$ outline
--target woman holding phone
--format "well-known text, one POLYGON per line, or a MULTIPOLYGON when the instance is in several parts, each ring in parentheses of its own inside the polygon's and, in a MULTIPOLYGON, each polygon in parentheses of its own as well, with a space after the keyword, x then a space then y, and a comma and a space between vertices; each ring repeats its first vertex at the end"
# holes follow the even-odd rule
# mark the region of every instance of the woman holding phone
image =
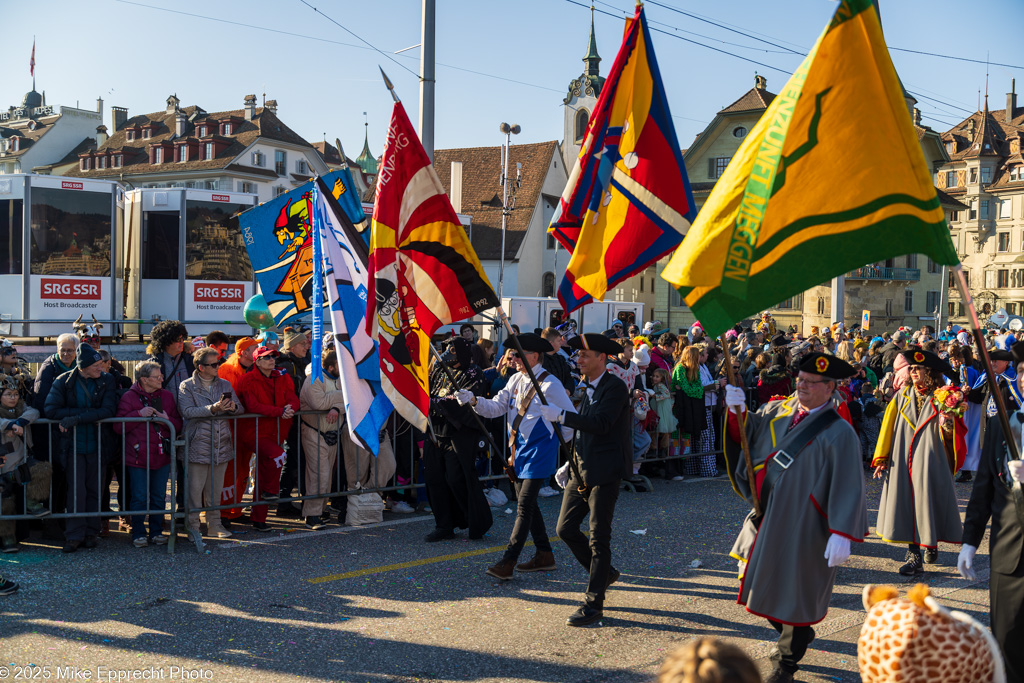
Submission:
MULTIPOLYGON (((234 459, 235 451, 233 439, 234 429, 233 420, 209 418, 224 415, 244 413, 244 407, 227 380, 219 378, 218 369, 222 362, 215 348, 206 347, 195 351, 193 358, 195 369, 192 377, 182 382, 179 388, 179 406, 185 422, 185 440, 188 445, 184 452, 188 454, 187 477, 189 515, 185 526, 190 538, 197 546, 201 542, 200 525, 200 512, 193 510, 204 506, 204 497, 208 506, 228 504, 235 500, 233 491, 222 490, 222 484, 228 463, 234 459)), ((207 535, 223 538, 231 537, 231 532, 222 526, 220 509, 206 512, 207 535)))

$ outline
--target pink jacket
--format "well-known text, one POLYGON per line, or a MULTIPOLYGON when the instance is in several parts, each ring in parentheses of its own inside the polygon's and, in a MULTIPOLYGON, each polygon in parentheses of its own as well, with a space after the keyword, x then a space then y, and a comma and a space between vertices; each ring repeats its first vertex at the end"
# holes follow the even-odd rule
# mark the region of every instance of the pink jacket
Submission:
MULTIPOLYGON (((124 454, 126 466, 153 469, 157 469, 170 463, 170 452, 163 441, 171 436, 166 426, 161 422, 132 422, 113 424, 115 431, 124 435, 124 454)), ((176 436, 180 434, 183 427, 183 422, 175 404, 174 394, 162 388, 150 394, 144 391, 139 383, 135 383, 121 398, 116 415, 118 417, 140 417, 140 411, 148 406, 165 411, 175 428, 176 436)))

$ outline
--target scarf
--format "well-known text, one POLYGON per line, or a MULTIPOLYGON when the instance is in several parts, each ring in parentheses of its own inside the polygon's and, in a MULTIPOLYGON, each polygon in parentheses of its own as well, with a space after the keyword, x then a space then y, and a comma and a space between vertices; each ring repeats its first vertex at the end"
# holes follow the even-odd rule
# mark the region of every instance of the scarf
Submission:
POLYGON ((0 405, 0 418, 8 420, 14 420, 20 417, 24 413, 26 406, 23 399, 19 399, 17 405, 13 408, 7 408, 0 405))

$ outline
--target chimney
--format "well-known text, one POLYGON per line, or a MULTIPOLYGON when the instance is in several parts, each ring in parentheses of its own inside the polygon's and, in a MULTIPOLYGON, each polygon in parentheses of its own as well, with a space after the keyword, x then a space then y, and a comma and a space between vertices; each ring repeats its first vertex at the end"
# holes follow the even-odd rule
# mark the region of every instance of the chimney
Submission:
POLYGON ((276 100, 266 100, 264 104, 265 108, 275 114, 276 114, 278 108, 278 104, 276 100))
POLYGON ((755 75, 755 89, 760 90, 766 90, 766 77, 759 75, 755 75))
POLYGON ((105 125, 101 124, 96 129, 96 140, 97 148, 103 147, 108 138, 108 130, 105 125))
POLYGON ((462 207, 463 169, 463 163, 460 161, 451 161, 451 177, 450 200, 453 208, 456 213, 462 213, 462 207))
POLYGON ((111 110, 112 114, 112 126, 114 131, 120 130, 126 123, 128 118, 128 112, 127 108, 115 106, 113 106, 111 110))
POLYGON ((257 99, 254 94, 249 94, 244 97, 244 119, 247 121, 251 121, 254 117, 257 99))
POLYGON ((179 110, 175 114, 175 138, 181 138, 185 137, 187 122, 187 118, 184 112, 179 110))
POLYGON ((914 125, 918 126, 922 126, 922 117, 921 112, 919 108, 913 107, 913 121, 914 125))
POLYGON ((101 97, 97 98, 97 102, 96 109, 100 116, 99 118, 102 120, 104 103, 104 101, 101 97))
POLYGON ((1015 79, 1011 79, 1011 92, 1007 94, 1006 105, 1006 110, 1004 123, 1009 124, 1014 116, 1014 111, 1016 107, 1015 79))
POLYGON ((971 142, 973 142, 975 134, 975 120, 972 118, 968 120, 967 131, 967 135, 971 142))

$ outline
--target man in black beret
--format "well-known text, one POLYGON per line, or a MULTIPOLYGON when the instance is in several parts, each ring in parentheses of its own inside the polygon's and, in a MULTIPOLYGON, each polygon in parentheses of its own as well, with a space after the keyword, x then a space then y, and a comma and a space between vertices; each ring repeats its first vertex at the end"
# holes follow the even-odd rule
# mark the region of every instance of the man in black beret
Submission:
POLYGON ((851 541, 861 542, 869 530, 859 442, 856 432, 838 413, 831 399, 838 380, 854 375, 854 369, 842 359, 824 353, 812 353, 800 362, 796 394, 764 405, 751 415, 746 415, 745 394, 740 387, 726 386, 725 404, 729 407, 726 434, 726 457, 731 480, 737 493, 752 503, 756 491, 763 515, 749 514, 732 549, 732 556, 740 559, 741 582, 739 600, 752 613, 766 618, 781 635, 771 657, 776 667, 768 679, 769 683, 790 682, 815 634, 811 626, 826 616, 837 568, 849 558, 851 541), (741 429, 745 429, 755 474, 751 477, 739 446, 741 429))
MULTIPOLYGON (((965 416, 965 421, 968 429, 967 444, 967 455, 963 467, 955 480, 960 483, 970 482, 980 460, 982 447, 985 441, 985 432, 988 427, 988 420, 996 415, 996 404, 987 380, 987 374, 981 371, 966 397, 971 404, 965 416)), ((1012 413, 1024 405, 1022 393, 1017 384, 1012 352, 997 348, 988 352, 994 374, 1007 410, 1012 413)))
POLYGON ((630 393, 624 382, 606 371, 608 356, 620 354, 622 346, 601 334, 586 333, 569 340, 569 346, 579 351, 578 362, 586 394, 577 414, 563 410, 556 406, 542 406, 538 408, 544 419, 565 425, 579 432, 573 455, 574 468, 567 463, 555 476, 565 489, 556 532, 590 575, 584 603, 566 622, 571 626, 586 626, 602 619, 605 594, 608 587, 618 579, 620 573, 612 567, 610 543, 612 520, 622 478, 632 475, 632 444, 630 406, 630 393), (589 512, 591 534, 589 539, 580 531, 580 524, 589 512))

